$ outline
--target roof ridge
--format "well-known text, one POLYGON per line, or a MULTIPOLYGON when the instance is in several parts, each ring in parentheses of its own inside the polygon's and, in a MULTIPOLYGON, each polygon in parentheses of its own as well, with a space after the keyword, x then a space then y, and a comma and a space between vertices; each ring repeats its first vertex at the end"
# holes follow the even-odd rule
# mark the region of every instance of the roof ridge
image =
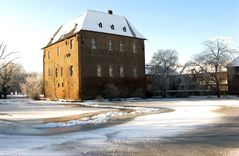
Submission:
POLYGON ((136 35, 128 21, 127 18, 124 17, 129 28, 131 33, 132 33, 133 37, 136 37, 136 35))

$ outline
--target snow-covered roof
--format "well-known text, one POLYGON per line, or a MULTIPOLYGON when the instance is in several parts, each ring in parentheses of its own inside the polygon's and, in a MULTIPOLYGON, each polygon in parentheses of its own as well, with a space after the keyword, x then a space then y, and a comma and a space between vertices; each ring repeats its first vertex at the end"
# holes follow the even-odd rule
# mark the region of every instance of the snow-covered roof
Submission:
POLYGON ((239 67, 239 57, 236 58, 231 62, 226 66, 228 67, 239 67))
POLYGON ((84 14, 61 26, 53 36, 48 44, 49 45, 50 45, 56 42, 69 36, 79 32, 82 30, 92 31, 105 33, 119 35, 138 38, 143 39, 145 39, 144 36, 139 33, 128 21, 125 17, 111 14, 97 11, 89 10, 87 10, 84 14))

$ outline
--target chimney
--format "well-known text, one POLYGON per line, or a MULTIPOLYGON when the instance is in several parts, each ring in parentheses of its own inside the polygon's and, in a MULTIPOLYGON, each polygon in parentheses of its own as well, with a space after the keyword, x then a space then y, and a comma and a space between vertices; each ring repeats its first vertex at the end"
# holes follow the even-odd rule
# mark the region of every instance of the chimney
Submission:
POLYGON ((113 13, 113 11, 112 10, 108 10, 108 14, 112 15, 113 13))

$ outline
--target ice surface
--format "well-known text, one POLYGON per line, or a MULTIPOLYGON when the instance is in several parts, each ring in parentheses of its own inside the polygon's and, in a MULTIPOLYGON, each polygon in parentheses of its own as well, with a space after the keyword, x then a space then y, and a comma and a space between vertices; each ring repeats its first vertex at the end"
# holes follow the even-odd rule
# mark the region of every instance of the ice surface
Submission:
MULTIPOLYGON (((238 107, 238 100, 219 100, 215 99, 209 100, 201 99, 201 100, 193 98, 194 101, 182 101, 182 99, 151 99, 151 102, 144 102, 148 100, 142 100, 139 102, 130 102, 126 105, 135 105, 136 107, 125 106, 132 108, 142 108, 134 111, 139 110, 146 111, 144 108, 150 107, 147 111, 150 111, 150 108, 159 107, 157 108, 164 107, 174 109, 175 111, 167 113, 149 115, 137 117, 133 120, 120 125, 116 125, 108 127, 83 131, 45 136, 32 136, 10 135, 6 135, 0 134, 0 155, 49 155, 81 155, 78 153, 70 153, 73 152, 96 151, 100 148, 106 150, 113 146, 118 147, 122 143, 130 143, 144 140, 145 142, 153 140, 161 140, 179 137, 188 133, 197 131, 211 125, 211 123, 218 123, 222 121, 220 119, 222 114, 215 112, 222 106, 229 106, 238 107)), ((81 119, 87 122, 91 120, 99 121, 103 122, 107 120, 107 116, 105 112, 102 116, 95 116, 95 118, 89 118, 81 119)), ((37 101, 36 103, 40 105, 51 105, 52 107, 59 107, 58 103, 62 105, 62 102, 37 101)), ((21 102, 16 105, 7 104, 2 101, 3 105, 0 110, 8 110, 9 107, 15 107, 18 105, 23 106, 21 102)), ((100 106, 103 104, 92 101, 86 101, 86 105, 100 106)), ((122 106, 118 106, 115 102, 113 107, 122 108, 122 106)), ((108 114, 108 117, 112 117, 114 111, 108 114)), ((15 101, 9 100, 13 103, 15 101)))

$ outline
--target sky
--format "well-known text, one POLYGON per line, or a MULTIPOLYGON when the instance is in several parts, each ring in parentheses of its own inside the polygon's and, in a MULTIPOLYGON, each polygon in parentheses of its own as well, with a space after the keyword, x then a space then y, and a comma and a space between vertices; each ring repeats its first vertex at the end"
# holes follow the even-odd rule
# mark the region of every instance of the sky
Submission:
POLYGON ((141 34, 145 36, 145 55, 146 63, 150 62, 152 55, 159 49, 177 49, 180 63, 184 63, 192 58, 196 54, 202 52, 202 42, 218 36, 227 38, 230 42, 232 48, 239 49, 239 0, 0 0, 0 42, 4 42, 7 46, 7 52, 17 51, 20 58, 15 61, 22 64, 26 71, 31 72, 42 72, 42 58, 43 50, 40 49, 44 47, 56 30, 63 24, 81 15, 88 9, 106 12, 113 9, 113 14, 125 16, 141 34))

